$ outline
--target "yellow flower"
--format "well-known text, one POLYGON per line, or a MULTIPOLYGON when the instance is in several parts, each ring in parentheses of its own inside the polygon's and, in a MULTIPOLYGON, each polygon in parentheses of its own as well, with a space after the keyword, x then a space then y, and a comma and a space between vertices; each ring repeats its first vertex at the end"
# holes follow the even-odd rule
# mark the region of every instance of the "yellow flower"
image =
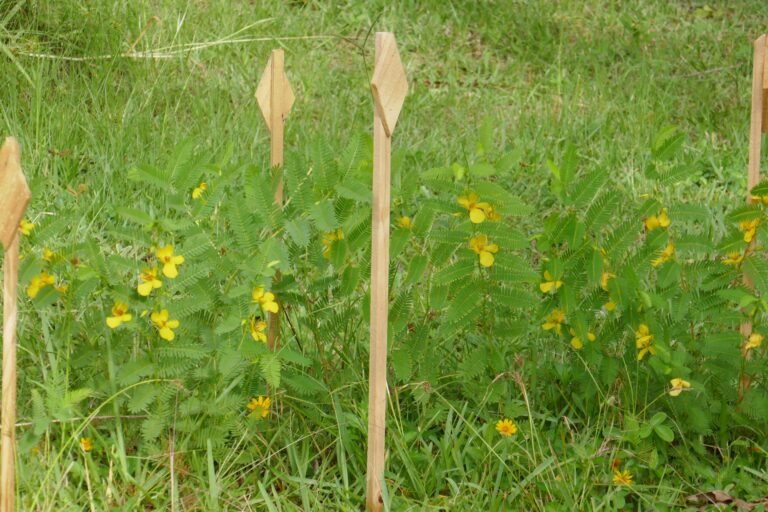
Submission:
POLYGON ((611 279, 616 277, 616 275, 612 273, 608 272, 603 272, 601 275, 600 284, 601 288, 605 291, 608 291, 608 281, 611 279))
POLYGON ((744 257, 744 254, 740 252, 729 252, 726 257, 722 259, 722 263, 726 265, 731 265, 736 266, 740 265, 744 257))
POLYGON ((497 244, 489 244, 487 236, 483 234, 477 236, 470 239, 469 244, 470 249, 479 255, 480 264, 485 267, 491 267, 494 263, 494 258, 493 254, 499 251, 497 244))
POLYGON ((562 286, 563 282, 559 280, 553 278, 549 271, 544 271, 544 281, 540 285, 540 289, 543 293, 547 293, 551 291, 554 293, 562 286))
POLYGON ((397 222, 400 227, 406 229, 410 229, 412 225, 412 222, 409 216, 403 216, 398 218, 397 222))
POLYGON ((44 247, 43 250, 43 260, 50 263, 54 259, 55 255, 55 253, 46 247, 44 247))
POLYGON ((64 294, 68 291, 68 285, 64 284, 62 284, 54 287, 59 293, 64 294))
POLYGON ((497 221, 501 220, 501 215, 497 212, 495 210, 491 205, 489 205, 484 209, 485 213, 488 220, 493 221, 497 221))
POLYGON ((175 337, 174 329, 178 328, 180 324, 178 320, 169 320, 169 314, 168 310, 164 309, 159 312, 152 312, 150 316, 152 322, 159 331, 160 337, 168 341, 172 341, 175 337))
POLYGON ((173 255, 174 247, 169 245, 157 250, 157 257, 163 265, 162 273, 167 277, 171 279, 178 277, 178 271, 176 266, 184 263, 184 257, 180 255, 176 256, 173 255))
POLYGON ((262 309, 267 312, 278 313, 279 307, 276 301, 273 293, 269 292, 265 292, 263 287, 258 287, 252 292, 252 296, 253 302, 259 303, 262 309))
POLYGON ((748 338, 744 345, 743 349, 745 353, 753 349, 758 348, 761 346, 764 339, 764 336, 754 331, 748 338))
POLYGON ((128 322, 132 319, 132 315, 128 313, 128 306, 122 302, 116 301, 111 310, 113 316, 107 317, 106 322, 108 326, 112 329, 119 327, 123 323, 128 322))
POLYGON ((541 325, 544 330, 549 330, 554 329, 558 334, 562 334, 562 325, 565 321, 565 312, 560 309, 554 309, 546 318, 545 323, 541 325))
POLYGON ((679 396, 682 392, 682 391, 691 387, 690 383, 680 378, 675 378, 670 381, 672 387, 669 392, 669 395, 675 397, 679 396))
POLYGON ((760 218, 756 219, 739 222, 739 228, 744 234, 743 238, 745 242, 750 243, 754 238, 756 234, 757 229, 760 223, 760 218))
POLYGON ((627 486, 633 484, 633 477, 631 473, 627 470, 623 471, 623 472, 618 469, 614 469, 612 481, 614 485, 619 486, 627 486))
POLYGON ((257 398, 252 398, 246 407, 251 411, 249 414, 250 417, 255 417, 258 419, 267 417, 270 411, 271 401, 269 397, 260 396, 257 398))
POLYGON ((254 340, 263 342, 267 342, 267 337, 264 332, 267 328, 267 323, 262 320, 255 317, 251 317, 249 325, 250 325, 250 333, 254 340))
POLYGON ((472 223, 477 224, 484 222, 487 216, 487 211, 492 207, 486 202, 478 202, 478 196, 473 191, 466 196, 460 196, 458 199, 458 203, 463 207, 469 211, 469 216, 472 223))
POLYGON ((53 285, 55 281, 54 276, 49 275, 46 271, 42 271, 39 275, 35 276, 31 279, 30 283, 27 288, 27 295, 31 298, 35 298, 41 289, 48 285, 53 285))
POLYGON ((344 234, 341 228, 337 229, 337 230, 325 233, 323 237, 322 243, 324 247, 323 254, 323 258, 330 259, 333 243, 340 240, 344 240, 344 234))
POLYGON ((635 333, 636 339, 636 347, 639 352, 638 353, 637 360, 642 360, 648 352, 653 355, 656 355, 656 350, 652 343, 654 336, 650 332, 649 327, 645 324, 641 324, 635 333))
MULTIPOLYGON (((570 334, 574 337, 570 341, 572 347, 577 350, 583 349, 583 343, 580 337, 576 333, 574 329, 569 329, 570 334)), ((596 340, 596 336, 592 332, 588 332, 587 335, 588 340, 592 342, 596 340)))
POLYGON ((675 247, 673 243, 669 242, 658 258, 652 260, 652 266, 657 267, 670 260, 673 256, 675 252, 675 247))
POLYGON ((201 182, 192 192, 192 198, 196 200, 203 196, 203 192, 207 189, 207 185, 206 182, 201 182))
POLYGON ((751 197, 752 201, 757 202, 761 202, 763 205, 768 206, 768 195, 764 195, 762 196, 753 196, 751 197))
POLYGON ((156 266, 152 268, 146 268, 140 275, 140 283, 137 288, 139 295, 144 296, 149 296, 153 290, 162 287, 162 282, 158 278, 158 270, 156 266))
POLYGON ((91 451, 93 447, 92 441, 90 438, 82 437, 79 442, 81 449, 86 453, 91 451))
POLYGON ((606 311, 611 312, 615 310, 616 308, 616 303, 611 300, 604 305, 606 311))
POLYGON ((651 231, 657 228, 667 228, 670 224, 670 220, 667 214, 667 209, 663 208, 658 215, 652 215, 645 219, 644 223, 647 231, 651 231))
POLYGON ((19 230, 23 235, 28 236, 29 236, 31 232, 35 227, 35 225, 27 220, 26 219, 22 219, 19 224, 19 230))
POLYGON ((504 418, 506 419, 499 420, 496 425, 496 429, 501 436, 506 437, 510 437, 518 432, 518 427, 512 420, 504 418))

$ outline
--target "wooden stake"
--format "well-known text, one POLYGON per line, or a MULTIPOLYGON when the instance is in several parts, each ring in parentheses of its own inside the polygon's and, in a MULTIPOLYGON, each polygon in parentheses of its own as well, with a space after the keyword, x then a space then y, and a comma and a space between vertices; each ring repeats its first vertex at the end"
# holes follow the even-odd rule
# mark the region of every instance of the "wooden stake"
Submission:
MULTIPOLYGON (((760 170, 762 133, 768 129, 768 123, 763 123, 766 115, 765 103, 768 92, 768 81, 765 76, 768 71, 766 45, 767 39, 766 35, 762 35, 754 41, 752 96, 750 127, 747 191, 747 203, 753 203, 751 189, 760 182, 760 170)), ((742 373, 739 384, 738 395, 738 402, 742 401, 748 388, 751 384, 751 378, 747 373, 742 373)), ((744 339, 748 338, 752 332, 752 323, 748 321, 741 324, 740 333, 744 339)), ((751 289, 754 285, 751 280, 745 275, 743 279, 746 286, 751 289)), ((749 245, 748 251, 753 251, 755 244, 755 239, 749 245)), ((744 354, 745 359, 749 360, 752 354, 747 350, 744 354)))
MULTIPOLYGON (((284 123, 290 111, 295 98, 284 69, 284 50, 276 49, 271 52, 270 58, 264 71, 256 92, 256 97, 266 124, 271 134, 271 143, 270 162, 275 178, 278 180, 274 198, 275 203, 283 207, 283 179, 282 170, 284 159, 284 123)), ((270 350, 274 350, 278 341, 279 323, 279 315, 269 312, 268 346, 270 350)), ((275 283, 280 278, 279 273, 275 278, 275 283)))
POLYGON ((367 510, 377 512, 382 510, 384 501, 382 492, 385 464, 385 426, 387 395, 387 351, 390 201, 390 173, 391 137, 407 92, 408 85, 393 33, 376 33, 376 63, 371 85, 375 105, 373 135, 374 152, 373 161, 372 259, 371 272, 369 388, 367 474, 367 510))
POLYGON ((20 149, 17 141, 9 136, 0 150, 0 239, 5 251, 3 266, 3 338, 2 383, 2 415, 0 429, 1 440, 0 445, 0 512, 10 512, 14 511, 15 487, 15 433, 16 411, 16 379, 17 375, 16 360, 17 293, 19 258, 19 244, 18 227, 30 199, 30 192, 20 166, 20 149))

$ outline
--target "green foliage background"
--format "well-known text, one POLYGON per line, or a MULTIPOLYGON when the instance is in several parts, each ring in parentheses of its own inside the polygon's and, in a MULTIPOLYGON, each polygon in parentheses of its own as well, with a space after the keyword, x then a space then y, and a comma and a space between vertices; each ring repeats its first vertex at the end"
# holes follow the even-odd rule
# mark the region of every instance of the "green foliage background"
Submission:
POLYGON ((3 130, 20 138, 35 197, 28 216, 37 226, 23 244, 22 285, 46 269, 69 287, 63 294, 50 286, 21 304, 18 496, 28 510, 357 510, 364 492, 370 193, 370 30, 394 30, 413 86, 395 135, 392 218, 411 217, 411 229, 392 224, 388 505, 392 510, 453 510, 677 508, 700 489, 725 488, 747 500, 765 495, 765 420, 768 406, 762 348, 745 361, 738 325, 749 316, 760 329, 768 280, 759 245, 737 269, 720 263, 724 254, 747 248, 737 222, 762 217, 762 207, 738 208, 744 199, 751 39, 761 32, 762 3, 632 2, 339 3, 119 2, 0 1, 3 130), (297 100, 287 126, 286 191, 290 201, 283 211, 273 207, 267 136, 252 92, 273 45, 283 44, 297 100), (272 355, 248 333, 252 288, 269 284, 278 269, 283 277, 273 288, 285 312, 281 350, 272 355), (186 258, 179 275, 147 300, 136 295, 137 275, 158 246, 170 243, 186 258), (501 212, 502 220, 473 225, 456 199, 473 191, 501 212), (142 311, 164 308, 182 323, 173 342, 161 341, 142 311), (467 241, 481 232, 500 247, 493 268, 482 268, 467 241), (115 331, 103 323, 115 299, 128 303, 135 319, 115 331), (647 323, 658 352, 638 362, 634 332, 647 323), (261 422, 247 416, 246 403, 259 394, 273 397, 272 412, 261 422), (567 312, 562 336, 540 327, 554 307, 567 312), (667 207, 670 228, 645 232, 643 220, 667 207), (159 49, 152 59, 99 58, 127 51, 136 40, 135 50, 159 49), (494 423, 504 417, 514 419, 520 431, 508 440, 497 435, 494 423), (611 485, 613 460, 635 477, 630 487, 611 485), (564 282, 554 295, 539 292, 545 269, 564 282), (323 258, 323 234, 339 229, 346 235, 323 258), (669 380, 690 380, 693 390, 670 398, 669 380), (661 266, 651 264, 671 240, 676 256, 661 266), (568 330, 597 339, 576 352, 568 330), (198 202, 189 193, 201 180, 210 186, 198 202), (87 435, 95 449, 82 454, 77 441, 87 435), (755 282, 755 293, 741 286, 741 270, 755 282), (599 284, 604 270, 616 274, 604 291, 599 284), (218 40, 226 43, 194 48, 179 45, 218 40), (739 395, 739 381, 750 376, 748 392, 739 395), (43 246, 57 253, 50 263, 42 258, 43 246), (618 307, 613 313, 603 309, 609 297, 618 307))

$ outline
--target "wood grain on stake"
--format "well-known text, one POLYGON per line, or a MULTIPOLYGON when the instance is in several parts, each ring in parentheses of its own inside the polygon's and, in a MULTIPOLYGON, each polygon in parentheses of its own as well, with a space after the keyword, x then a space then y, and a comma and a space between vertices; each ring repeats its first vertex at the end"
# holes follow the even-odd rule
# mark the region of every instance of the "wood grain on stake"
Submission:
MULTIPOLYGON (((290 111, 294 101, 294 95, 284 70, 284 52, 280 48, 272 51, 268 62, 256 91, 256 97, 266 124, 271 134, 271 140, 270 163, 278 181, 276 187, 274 199, 275 203, 283 207, 283 181, 282 170, 284 159, 284 123, 290 111)), ((277 340, 279 328, 279 314, 269 313, 268 345, 270 350, 274 350, 277 340)), ((275 280, 279 280, 279 274, 275 276, 275 280)))
MULTIPOLYGON (((747 203, 753 203, 751 192, 752 188, 758 184, 760 179, 760 168, 762 133, 766 127, 764 123, 765 109, 765 90, 768 83, 765 78, 766 70, 766 45, 767 39, 765 34, 754 41, 753 75, 749 149, 747 192, 747 203)), ((751 383, 751 378, 744 372, 739 382, 738 401, 740 402, 751 383)), ((752 323, 748 321, 741 324, 740 333, 744 339, 748 338, 752 332, 752 323)), ((749 289, 754 288, 751 279, 744 275, 744 283, 749 289)), ((754 250, 755 242, 754 238, 749 245, 748 251, 754 250)), ((747 351, 743 353, 746 360, 750 359, 751 353, 747 351)))
POLYGON ((2 414, 0 431, 2 438, 0 445, 0 512, 10 512, 14 510, 15 460, 16 383, 16 349, 17 293, 19 256, 19 244, 18 227, 31 196, 30 192, 20 166, 20 149, 17 141, 9 136, 0 150, 0 239, 5 251, 3 266, 3 350, 2 373, 2 414))
POLYGON ((367 473, 367 509, 379 512, 383 507, 383 479, 385 464, 385 427, 387 396, 387 381, 386 377, 387 353, 390 203, 390 167, 391 137, 407 92, 408 86, 393 33, 376 33, 376 64, 371 85, 375 104, 373 138, 374 147, 373 166, 372 251, 371 275, 369 389, 367 473))

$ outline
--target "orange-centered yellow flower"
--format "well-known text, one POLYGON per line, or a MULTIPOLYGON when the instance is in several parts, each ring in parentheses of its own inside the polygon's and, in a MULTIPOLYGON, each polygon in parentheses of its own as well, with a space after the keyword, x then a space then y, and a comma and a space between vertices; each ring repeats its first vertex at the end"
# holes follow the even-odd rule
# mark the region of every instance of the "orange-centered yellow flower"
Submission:
POLYGON ((267 328, 267 323, 264 321, 256 317, 251 317, 249 324, 250 330, 251 335, 254 340, 264 342, 268 341, 265 332, 267 328))
POLYGON ((740 265, 744 257, 744 254, 740 252, 729 252, 726 257, 722 258, 722 264, 736 266, 740 265))
POLYGON ((325 233, 323 236, 322 242, 324 249, 322 254, 325 259, 330 259, 332 249, 334 242, 344 239, 344 234, 341 228, 337 229, 337 230, 325 233))
POLYGON ((207 186, 206 182, 201 182, 192 192, 192 198, 196 200, 197 199, 199 199, 207 188, 207 186))
POLYGON ((265 292, 263 287, 258 287, 252 292, 252 296, 253 302, 259 303, 263 311, 275 313, 278 313, 279 307, 275 299, 275 295, 270 292, 265 292))
POLYGON ((600 281, 600 285, 601 287, 604 291, 608 291, 608 281, 611 279, 616 277, 615 274, 608 272, 602 272, 600 281))
POLYGON ((553 278, 549 271, 544 271, 544 281, 540 283, 540 290, 544 293, 550 292, 555 293, 562 286, 563 282, 557 279, 553 278))
MULTIPOLYGON (((577 350, 582 349, 584 345, 580 337, 576 333, 574 329, 569 329, 570 334, 574 337, 570 341, 572 347, 577 350)), ((591 332, 588 332, 587 335, 588 340, 592 342, 596 340, 595 334, 591 332)))
POLYGON ((22 219, 19 224, 19 230, 23 235, 28 236, 29 236, 31 232, 35 227, 35 225, 27 220, 26 219, 22 219))
POLYGON ((630 486, 633 482, 633 477, 631 473, 627 470, 623 471, 623 472, 618 469, 614 469, 612 481, 614 485, 619 486, 630 486))
POLYGON ((669 392, 669 395, 675 397, 679 396, 683 391, 690 388, 691 384, 687 381, 680 378, 675 378, 670 381, 672 386, 669 392))
POLYGON ((757 229, 760 223, 760 218, 756 219, 739 222, 739 228, 744 234, 743 238, 745 242, 750 243, 755 237, 757 229))
POLYGON ((397 219, 397 222, 400 227, 406 229, 410 229, 412 225, 412 222, 410 217, 406 216, 402 216, 397 219))
POLYGON ((544 330, 550 330, 554 329, 558 334, 562 334, 562 325, 565 321, 565 312, 560 309, 554 309, 547 316, 544 324, 541 325, 544 330))
POLYGON ((489 244, 487 236, 483 234, 480 234, 475 237, 471 238, 469 242, 469 246, 471 250, 478 254, 480 264, 485 267, 491 267, 494 263, 495 258, 494 258, 493 254, 497 253, 499 249, 497 244, 489 244))
POLYGON ((184 257, 180 255, 174 255, 174 246, 168 245, 157 250, 157 256, 159 260, 163 265, 162 274, 171 279, 176 278, 178 275, 177 265, 184 264, 184 257))
POLYGON ((509 419, 505 418, 506 419, 499 420, 496 425, 496 429, 499 434, 504 437, 510 437, 517 433, 518 429, 517 425, 513 421, 509 419))
POLYGON ((463 207, 469 211, 469 215, 471 223, 478 224, 484 222, 487 216, 487 211, 492 208, 488 202, 478 202, 479 198, 473 191, 466 196, 460 196, 458 199, 458 203, 463 207))
POLYGON ((169 320, 169 313, 167 309, 164 309, 159 312, 152 312, 150 317, 152 322, 158 330, 160 337, 168 341, 172 341, 175 337, 174 329, 178 328, 180 324, 178 320, 169 320))
POLYGON ((80 439, 79 443, 82 450, 87 453, 91 451, 93 447, 92 440, 89 438, 84 437, 80 439))
POLYGON ((158 270, 156 266, 152 268, 146 268, 140 275, 140 283, 137 288, 138 293, 142 296, 149 296, 154 289, 162 288, 162 282, 158 277, 158 270))
POLYGON ((673 243, 669 242, 658 258, 652 260, 652 266, 657 267, 670 260, 673 256, 675 252, 675 247, 673 243))
POLYGON ((107 316, 106 321, 107 325, 112 329, 118 328, 121 324, 128 322, 132 319, 132 315, 128 313, 128 306, 122 302, 116 301, 113 306, 111 311, 113 316, 107 316))
POLYGON ((652 215, 645 219, 644 223, 647 231, 651 231, 657 228, 667 228, 671 222, 668 216, 666 208, 663 208, 658 215, 652 215))
POLYGON ((650 332, 649 327, 645 324, 640 324, 640 325, 635 333, 636 339, 636 347, 638 351, 637 360, 642 360, 648 353, 652 355, 656 355, 656 349, 652 344, 654 336, 650 332))
POLYGON ((250 417, 254 417, 258 419, 265 418, 269 415, 271 403, 270 397, 259 396, 258 398, 252 398, 246 407, 251 411, 249 414, 250 417))
POLYGON ((46 271, 42 271, 39 275, 35 276, 31 279, 30 283, 27 288, 27 295, 31 298, 35 298, 41 289, 48 285, 52 285, 56 282, 54 276, 48 274, 46 271))

